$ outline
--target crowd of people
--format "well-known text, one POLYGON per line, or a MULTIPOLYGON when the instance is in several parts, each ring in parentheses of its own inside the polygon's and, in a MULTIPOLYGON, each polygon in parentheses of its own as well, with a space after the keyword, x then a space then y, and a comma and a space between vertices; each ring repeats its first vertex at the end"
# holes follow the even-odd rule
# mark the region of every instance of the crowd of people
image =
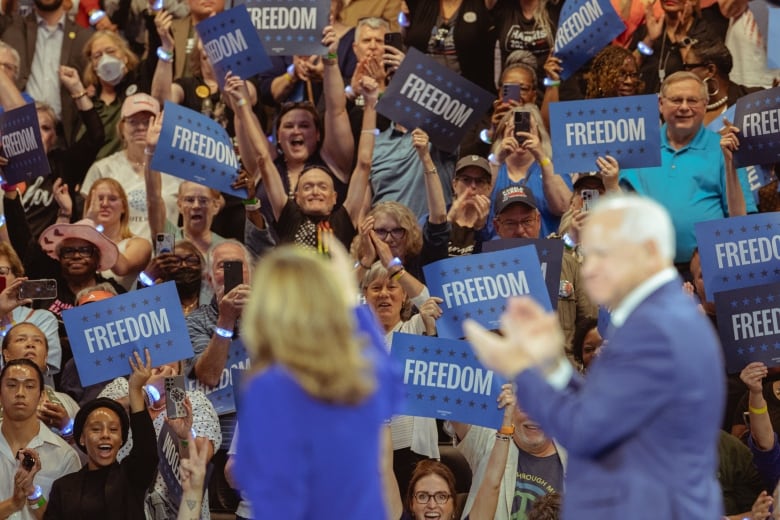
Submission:
MULTIPOLYGON (((613 1, 627 29, 565 81, 554 48, 564 0, 331 0, 330 23, 322 30, 322 56, 271 56, 271 68, 253 77, 217 76, 194 26, 226 8, 224 0, 104 1, 0 0, 0 113, 34 103, 50 173, 0 185, 0 335, 0 518, 208 519, 213 511, 243 518, 537 519, 688 518, 764 520, 771 517, 780 470, 780 374, 761 363, 751 363, 739 374, 727 374, 721 358, 714 304, 706 299, 694 227, 699 222, 776 210, 777 177, 761 192, 732 158, 740 143, 739 129, 722 115, 745 94, 777 86, 780 71, 767 68, 767 0, 613 1), (467 322, 463 332, 485 365, 508 378, 495 400, 504 417, 496 428, 398 414, 403 388, 389 354, 394 332, 436 337, 443 301, 426 282, 423 266, 448 258, 480 254, 488 241, 548 238, 564 243, 556 311, 548 314, 527 300, 510 300, 498 335, 467 322), (62 312, 172 280, 175 285, 194 356, 166 364, 140 348, 127 361, 128 376, 84 386, 62 312), (661 165, 623 169, 617 156, 598 156, 573 174, 557 172, 552 153, 565 145, 550 137, 550 106, 558 101, 658 94, 661 165), (438 148, 423 128, 407 128, 377 111, 377 104, 411 48, 495 95, 491 108, 464 134, 455 153, 438 148), (151 168, 163 126, 165 101, 178 104, 219 122, 233 141, 241 163, 233 188, 247 191, 246 199, 151 168), (239 343, 251 358, 237 412, 216 409, 208 389, 219 385, 239 343), (184 417, 168 417, 165 379, 181 375, 195 384, 186 393, 184 417), (56 295, 33 299, 19 297, 25 280, 56 279, 56 295), (173 477, 164 468, 163 443, 167 437, 178 439, 173 477), (518 112, 526 114, 529 128, 515 128, 518 112)), ((9 164, 0 146, 0 170, 9 164)))

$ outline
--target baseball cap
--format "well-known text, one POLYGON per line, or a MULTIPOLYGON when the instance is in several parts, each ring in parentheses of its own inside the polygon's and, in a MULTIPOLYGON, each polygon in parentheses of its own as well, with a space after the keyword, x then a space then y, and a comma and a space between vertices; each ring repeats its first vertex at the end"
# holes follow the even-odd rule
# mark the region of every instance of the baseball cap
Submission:
POLYGON ((495 215, 498 215, 511 205, 517 203, 522 203, 534 209, 537 209, 537 204, 534 196, 531 190, 526 186, 512 186, 505 188, 499 192, 494 203, 495 207, 495 215))
POLYGON ((463 170, 468 167, 475 167, 480 169, 487 177, 492 179, 492 173, 489 162, 484 158, 478 155, 468 155, 461 158, 456 165, 455 178, 463 170))
POLYGON ((121 117, 124 119, 141 112, 149 112, 156 116, 158 116, 160 112, 160 106, 158 101, 150 95, 143 93, 137 93, 126 98, 121 109, 121 117))

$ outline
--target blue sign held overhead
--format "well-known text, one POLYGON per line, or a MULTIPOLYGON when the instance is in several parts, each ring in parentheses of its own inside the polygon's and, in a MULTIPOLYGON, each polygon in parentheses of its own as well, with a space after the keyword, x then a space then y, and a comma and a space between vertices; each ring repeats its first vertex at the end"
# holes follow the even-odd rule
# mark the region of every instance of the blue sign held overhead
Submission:
POLYGON ((530 295, 548 311, 552 309, 535 246, 527 246, 512 249, 451 258, 432 263, 422 267, 431 295, 443 298, 441 306, 443 313, 436 325, 439 337, 456 339, 463 337, 462 324, 466 319, 473 319, 489 329, 498 329, 500 322, 500 317, 506 307, 506 299, 513 296, 530 295))
POLYGON ((749 362, 760 361, 771 367, 780 365, 780 283, 769 284, 720 292, 715 294, 715 302, 719 333, 725 357, 727 373, 739 373, 749 362))
POLYGON ((196 29, 203 44, 203 47, 214 70, 220 89, 224 88, 225 76, 229 70, 244 79, 265 71, 271 68, 271 63, 266 53, 249 16, 246 6, 240 5, 208 18, 196 25, 196 29))
POLYGON ((225 415, 236 411, 236 395, 237 385, 240 381, 235 376, 247 370, 250 365, 250 359, 241 340, 237 339, 231 342, 226 363, 221 375, 219 384, 214 387, 207 386, 195 379, 186 379, 186 387, 188 391, 200 390, 205 394, 214 407, 218 415, 225 415))
POLYGON ((144 360, 144 348, 149 350, 154 367, 192 357, 193 351, 174 281, 162 284, 134 291, 85 306, 76 307, 63 311, 62 315, 81 382, 85 386, 127 375, 131 370, 127 359, 134 352, 139 352, 144 360))
POLYGON ((377 112, 409 129, 420 128, 427 132, 431 141, 437 148, 449 152, 454 152, 467 131, 480 120, 487 111, 496 97, 448 69, 414 48, 410 48, 408 53, 378 103, 377 112))
POLYGON ((550 114, 551 134, 553 141, 560 144, 553 149, 553 161, 557 174, 597 170, 596 159, 607 155, 614 157, 622 168, 661 166, 660 139, 661 127, 659 121, 657 95, 643 95, 550 103, 550 114))
POLYGON ((511 239, 494 240, 482 243, 482 252, 487 252, 510 249, 522 246, 534 246, 537 253, 538 259, 545 281, 553 310, 557 309, 560 287, 564 245, 561 239, 535 239, 513 238, 511 239))
POLYGON ((29 103, 18 108, 0 113, 0 141, 3 145, 0 149, 0 154, 8 160, 8 164, 2 169, 3 183, 14 184, 31 181, 38 177, 50 174, 50 167, 42 141, 36 108, 34 104, 29 103))
POLYGON ((566 80, 583 65, 600 51, 625 30, 625 25, 613 7, 609 0, 566 0, 561 11, 554 47, 554 55, 561 59, 562 70, 560 74, 561 80, 566 80))
POLYGON ((740 147, 734 154, 734 163, 737 168, 759 164, 769 164, 780 162, 780 86, 772 89, 759 91, 737 99, 734 125, 740 129, 738 136, 740 141, 740 147))
POLYGON ((150 165, 151 169, 211 187, 219 191, 243 198, 248 197, 245 189, 235 190, 231 185, 237 180, 239 167, 232 141, 223 127, 211 119, 197 112, 167 101, 164 107, 164 119, 158 143, 150 165))
POLYGON ((267 54, 271 56, 320 55, 326 54, 327 50, 321 43, 323 29, 328 23, 331 0, 238 0, 234 5, 246 5, 252 23, 258 34, 267 54))
POLYGON ((780 213, 762 213, 753 215, 713 220, 695 224, 695 232, 701 260, 701 265, 707 300, 714 301, 714 295, 721 291, 767 284, 780 281, 780 213))
POLYGON ((403 398, 399 414, 449 420, 495 428, 501 427, 504 411, 497 407, 497 398, 505 381, 499 375, 483 366, 474 355, 468 342, 448 339, 399 333, 395 332, 392 340, 391 357, 400 363, 403 376, 403 398))

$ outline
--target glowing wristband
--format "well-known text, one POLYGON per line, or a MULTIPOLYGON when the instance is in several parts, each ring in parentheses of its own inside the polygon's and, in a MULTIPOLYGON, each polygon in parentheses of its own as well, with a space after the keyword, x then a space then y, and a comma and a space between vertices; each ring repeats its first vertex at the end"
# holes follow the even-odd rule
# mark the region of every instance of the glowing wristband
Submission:
POLYGON ((650 56, 654 54, 654 50, 642 41, 640 41, 637 45, 637 50, 642 54, 646 56, 650 56))
POLYGON ((410 26, 410 22, 406 14, 402 11, 398 14, 397 20, 400 26, 403 27, 408 27, 410 26))
POLYGON ((33 494, 29 495, 27 498, 28 501, 37 501, 43 495, 41 486, 36 484, 34 490, 33 494))
POLYGON ((388 269, 395 267, 403 267, 403 264, 400 258, 396 257, 395 257, 388 263, 387 268, 388 269))
POLYGON ((138 278, 142 284, 146 287, 149 287, 155 285, 154 281, 148 274, 143 271, 142 270, 139 274, 138 278))
POLYGON ((159 390, 155 387, 151 385, 145 385, 143 388, 146 394, 149 401, 150 407, 156 403, 160 400, 161 396, 159 390))
POLYGON ((4 214, 0 214, 0 228, 4 226, 6 223, 6 218, 4 214))
POLYGON ((151 7, 150 7, 153 12, 159 12, 163 7, 163 0, 155 0, 151 7))
POLYGON ((103 233, 104 229, 104 226, 101 224, 97 224, 95 228, 99 233, 103 233))
POLYGON ((500 166, 501 163, 498 160, 495 154, 491 153, 488 157, 487 160, 488 158, 489 163, 495 166, 500 166))
POLYGON ((157 57, 161 60, 166 63, 172 63, 174 56, 173 52, 166 51, 162 46, 159 46, 156 51, 157 57))
POLYGON ((64 427, 58 431, 60 436, 65 437, 72 435, 73 431, 74 424, 74 420, 71 418, 65 427, 64 427))
POLYGON ((489 130, 486 128, 481 130, 479 136, 481 141, 486 144, 492 144, 492 140, 489 135, 489 130))
POLYGON ((91 12, 89 16, 89 21, 90 25, 95 25, 106 16, 106 15, 105 11, 98 9, 96 9, 91 12))
POLYGON ((214 329, 214 333, 223 338, 230 339, 232 339, 233 335, 233 331, 219 327, 215 327, 214 329))
POLYGON ((547 87, 550 87, 559 86, 561 82, 559 80, 555 80, 547 77, 543 79, 543 85, 547 87))
POLYGON ((575 241, 572 239, 568 233, 563 233, 565 234, 561 237, 567 249, 574 249, 577 245, 575 241))

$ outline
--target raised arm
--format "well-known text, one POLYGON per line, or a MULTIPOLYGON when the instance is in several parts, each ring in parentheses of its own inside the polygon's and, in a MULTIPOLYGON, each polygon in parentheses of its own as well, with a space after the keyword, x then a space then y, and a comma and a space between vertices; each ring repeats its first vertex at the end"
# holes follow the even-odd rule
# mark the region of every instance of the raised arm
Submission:
POLYGON ((159 139, 164 113, 157 117, 152 117, 147 132, 147 142, 145 151, 144 172, 146 185, 148 218, 151 232, 151 239, 153 244, 156 235, 165 231, 166 209, 162 195, 162 182, 160 172, 151 169, 150 164, 159 139))
POLYGON ((429 136, 421 129, 418 128, 412 131, 412 142, 423 165, 428 208, 429 212, 428 221, 432 224, 441 224, 445 222, 447 217, 446 203, 440 177, 431 157, 429 146, 429 136))
POLYGON ((239 144, 239 150, 242 157, 256 157, 257 162, 256 166, 259 170, 271 204, 274 217, 278 219, 288 199, 281 177, 273 161, 267 138, 249 103, 249 92, 245 83, 241 78, 228 73, 225 84, 224 90, 231 97, 237 121, 236 132, 239 144))
MULTIPOLYGON (((470 520, 489 520, 494 518, 497 508, 501 483, 505 472, 507 459, 510 449, 510 445, 513 441, 511 434, 505 434, 498 432, 496 436, 496 440, 490 453, 484 475, 479 487, 469 514, 470 520)), ((504 409, 504 414, 501 431, 509 431, 514 429, 512 421, 516 402, 511 382, 502 386, 502 390, 498 398, 498 407, 504 409)))
POLYGON ((325 127, 324 139, 321 151, 322 157, 331 168, 334 174, 343 182, 348 183, 354 152, 354 140, 346 107, 345 85, 338 64, 337 54, 338 40, 334 26, 328 26, 324 29, 322 42, 328 49, 328 57, 325 61, 323 84, 325 107, 324 123, 325 127))
POLYGON ((747 209, 743 190, 733 160, 733 154, 739 147, 739 140, 737 136, 739 129, 735 126, 727 119, 723 117, 724 128, 721 133, 721 139, 720 144, 724 159, 725 167, 725 183, 728 217, 743 216, 747 214, 747 209))
POLYGON ((365 103, 357 155, 357 163, 350 179, 347 194, 343 205, 350 217, 355 228, 359 226, 360 214, 365 194, 368 188, 371 165, 376 132, 376 109, 378 89, 378 83, 372 78, 365 76, 361 81, 361 88, 365 103))
POLYGON ((752 362, 743 369, 740 374, 740 378, 746 385, 749 391, 748 408, 750 420, 750 429, 751 435, 757 447, 763 451, 768 451, 774 446, 775 440, 775 435, 767 409, 767 404, 763 394, 762 381, 766 376, 768 372, 766 365, 760 362, 752 362))
MULTIPOLYGON (((154 19, 156 28, 161 41, 161 49, 170 56, 170 59, 158 59, 153 76, 151 88, 151 95, 157 99, 161 105, 166 101, 171 101, 178 104, 182 102, 184 96, 183 89, 177 84, 173 83, 173 54, 175 51, 175 47, 171 31, 172 15, 163 9, 162 11, 158 12, 154 19)), ((150 49, 150 52, 156 52, 156 49, 150 49)))

